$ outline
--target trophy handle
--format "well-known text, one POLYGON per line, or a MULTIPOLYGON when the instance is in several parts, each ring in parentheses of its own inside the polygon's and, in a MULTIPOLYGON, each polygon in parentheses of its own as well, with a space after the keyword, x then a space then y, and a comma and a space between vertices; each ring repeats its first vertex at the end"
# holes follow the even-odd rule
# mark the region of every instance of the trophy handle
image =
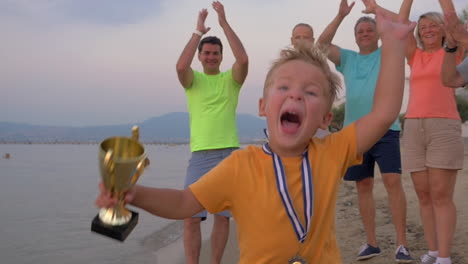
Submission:
POLYGON ((135 125, 135 126, 132 127, 132 139, 136 141, 139 141, 139 127, 135 125))
POLYGON ((103 164, 108 172, 112 172, 114 169, 114 163, 112 157, 113 159, 113 152, 112 150, 108 150, 106 153, 105 158, 104 156, 103 164))
MULTIPOLYGON (((105 170, 107 174, 112 175, 114 171, 115 167, 115 164, 113 160, 113 152, 112 150, 108 150, 105 155, 104 159, 103 160, 103 165, 105 170)), ((105 183, 105 185, 109 186, 113 186, 113 181, 115 181, 115 178, 113 177, 109 177, 111 178, 107 180, 112 182, 106 182, 106 180, 104 177, 103 179, 105 183)), ((113 195, 114 192, 114 188, 113 188, 110 190, 113 195)))
POLYGON ((132 186, 136 183, 139 178, 143 173, 144 170, 146 166, 146 159, 142 159, 138 164, 135 170, 135 172, 133 176, 132 175, 131 184, 132 186))

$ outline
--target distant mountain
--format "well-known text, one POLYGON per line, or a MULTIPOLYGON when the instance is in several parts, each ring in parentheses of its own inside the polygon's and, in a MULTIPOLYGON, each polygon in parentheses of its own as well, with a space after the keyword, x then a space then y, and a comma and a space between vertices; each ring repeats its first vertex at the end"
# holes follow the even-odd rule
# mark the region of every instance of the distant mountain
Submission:
MULTIPOLYGON (((133 125, 138 125, 140 128, 140 140, 146 142, 171 143, 188 143, 190 138, 189 121, 189 115, 185 112, 175 112, 152 118, 140 123, 103 126, 74 127, 62 126, 41 126, 28 124, 5 122, 0 122, 0 143, 60 143, 83 142, 99 142, 108 137, 115 136, 130 136, 133 125)), ((237 120, 238 132, 241 142, 249 142, 264 138, 263 134, 263 130, 266 126, 265 120, 246 114, 237 114, 237 120)))

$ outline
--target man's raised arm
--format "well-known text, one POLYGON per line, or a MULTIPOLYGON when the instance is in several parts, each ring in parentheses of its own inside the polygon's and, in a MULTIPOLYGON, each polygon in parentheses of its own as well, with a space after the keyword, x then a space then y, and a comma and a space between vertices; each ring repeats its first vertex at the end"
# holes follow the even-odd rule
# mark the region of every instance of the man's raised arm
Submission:
POLYGON ((193 71, 191 67, 192 62, 194 57, 197 50, 198 45, 202 36, 207 33, 211 29, 205 26, 205 21, 208 14, 207 9, 203 9, 199 12, 196 29, 193 33, 189 41, 184 48, 177 62, 176 69, 179 81, 184 88, 187 88, 191 86, 193 79, 193 71))
POLYGON ((232 69, 233 78, 237 83, 241 84, 245 81, 248 71, 248 56, 244 48, 242 43, 227 21, 223 5, 218 1, 214 1, 212 5, 214 9, 218 15, 218 20, 220 25, 224 32, 233 53, 235 60, 232 69))
POLYGON ((328 47, 328 57, 337 67, 341 64, 339 47, 331 43, 335 35, 337 30, 344 19, 350 12, 356 2, 352 2, 349 6, 347 0, 341 0, 339 11, 335 18, 332 21, 325 29, 322 33, 317 41, 318 44, 324 47, 328 47))

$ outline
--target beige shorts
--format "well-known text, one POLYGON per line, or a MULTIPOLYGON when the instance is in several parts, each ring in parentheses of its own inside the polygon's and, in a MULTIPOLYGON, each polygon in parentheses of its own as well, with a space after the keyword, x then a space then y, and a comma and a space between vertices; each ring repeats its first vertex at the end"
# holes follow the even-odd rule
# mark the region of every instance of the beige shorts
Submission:
POLYGON ((404 171, 409 172, 425 171, 427 167, 445 169, 452 169, 459 170, 463 168, 464 154, 464 141, 461 135, 461 121, 452 119, 442 118, 422 118, 418 119, 405 119, 402 141, 402 166, 404 171))

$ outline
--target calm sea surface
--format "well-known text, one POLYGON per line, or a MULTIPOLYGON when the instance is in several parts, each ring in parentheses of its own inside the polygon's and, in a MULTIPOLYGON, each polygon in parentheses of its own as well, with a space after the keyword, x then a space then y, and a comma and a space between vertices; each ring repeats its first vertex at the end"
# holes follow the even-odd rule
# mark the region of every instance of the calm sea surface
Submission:
MULTIPOLYGON (((99 175, 97 157, 98 145, 0 145, 0 263, 12 264, 73 263, 79 264, 88 263, 153 263, 158 249, 172 242, 182 234, 180 221, 174 221, 158 218, 138 209, 132 209, 140 213, 139 222, 124 243, 113 240, 90 231, 91 222, 99 210, 93 205, 98 192, 99 175), (5 159, 5 153, 10 153, 10 159, 5 159)), ((163 145, 145 145, 151 164, 137 183, 159 187, 182 188, 187 164, 190 154, 188 145, 169 146, 163 145)))

